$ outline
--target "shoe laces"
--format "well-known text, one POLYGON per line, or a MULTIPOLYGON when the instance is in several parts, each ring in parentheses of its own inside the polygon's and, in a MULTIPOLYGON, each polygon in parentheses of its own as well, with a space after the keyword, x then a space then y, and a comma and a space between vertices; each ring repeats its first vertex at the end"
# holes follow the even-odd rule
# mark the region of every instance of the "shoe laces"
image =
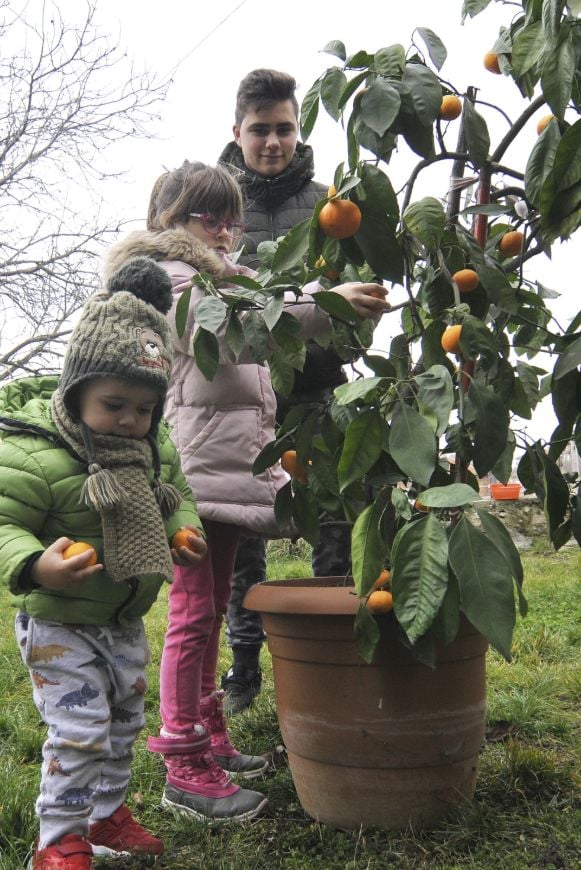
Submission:
POLYGON ((196 779, 202 783, 219 783, 225 786, 229 784, 230 780, 229 776, 215 760, 212 751, 208 750, 195 756, 189 755, 175 755, 171 756, 171 770, 172 776, 186 780, 196 779))

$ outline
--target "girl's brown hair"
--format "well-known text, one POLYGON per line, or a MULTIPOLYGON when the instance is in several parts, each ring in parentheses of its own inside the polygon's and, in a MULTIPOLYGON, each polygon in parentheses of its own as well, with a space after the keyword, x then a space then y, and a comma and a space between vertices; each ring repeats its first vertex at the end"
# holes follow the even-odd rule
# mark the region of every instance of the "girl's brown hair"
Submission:
POLYGON ((209 166, 200 162, 190 162, 186 160, 178 169, 165 173, 157 179, 151 192, 147 219, 147 226, 151 231, 168 229, 187 222, 190 213, 209 213, 219 218, 226 217, 233 220, 240 220, 243 213, 243 199, 238 183, 224 168, 209 166))

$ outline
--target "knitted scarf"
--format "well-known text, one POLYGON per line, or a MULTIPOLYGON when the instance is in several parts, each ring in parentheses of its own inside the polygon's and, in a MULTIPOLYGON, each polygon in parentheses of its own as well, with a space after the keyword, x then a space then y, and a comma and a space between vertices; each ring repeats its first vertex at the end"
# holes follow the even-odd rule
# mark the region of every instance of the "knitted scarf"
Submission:
POLYGON ((176 511, 182 498, 174 486, 158 482, 159 459, 154 441, 109 435, 97 435, 71 417, 58 390, 53 394, 51 410, 53 420, 60 436, 81 460, 87 463, 89 475, 83 486, 81 501, 101 514, 104 554, 103 561, 108 574, 117 583, 142 574, 162 574, 170 583, 173 576, 173 566, 161 511, 167 516, 176 511), (148 479, 148 471, 157 465, 157 473, 153 488, 148 479))

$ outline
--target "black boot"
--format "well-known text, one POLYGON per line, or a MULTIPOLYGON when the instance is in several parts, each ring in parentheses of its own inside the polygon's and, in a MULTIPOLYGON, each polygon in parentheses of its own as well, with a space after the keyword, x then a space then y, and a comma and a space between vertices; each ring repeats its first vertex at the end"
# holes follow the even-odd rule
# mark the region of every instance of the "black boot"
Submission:
POLYGON ((260 647, 233 647, 233 665, 222 678, 221 685, 225 693, 224 702, 224 711, 230 716, 235 715, 250 707, 254 699, 261 689, 262 676, 259 664, 260 647))

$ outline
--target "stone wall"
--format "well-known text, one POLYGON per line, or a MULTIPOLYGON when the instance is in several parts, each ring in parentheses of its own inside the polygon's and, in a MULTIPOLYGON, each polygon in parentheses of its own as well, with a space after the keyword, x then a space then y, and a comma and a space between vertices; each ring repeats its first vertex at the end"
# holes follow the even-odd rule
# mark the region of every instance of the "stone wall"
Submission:
POLYGON ((547 542, 547 546, 551 546, 549 542, 546 522, 541 504, 535 495, 525 495, 514 501, 495 500, 489 497, 484 497, 482 502, 477 503, 479 508, 485 508, 500 519, 511 532, 515 545, 520 549, 525 549, 531 546, 533 540, 543 538, 547 542))

